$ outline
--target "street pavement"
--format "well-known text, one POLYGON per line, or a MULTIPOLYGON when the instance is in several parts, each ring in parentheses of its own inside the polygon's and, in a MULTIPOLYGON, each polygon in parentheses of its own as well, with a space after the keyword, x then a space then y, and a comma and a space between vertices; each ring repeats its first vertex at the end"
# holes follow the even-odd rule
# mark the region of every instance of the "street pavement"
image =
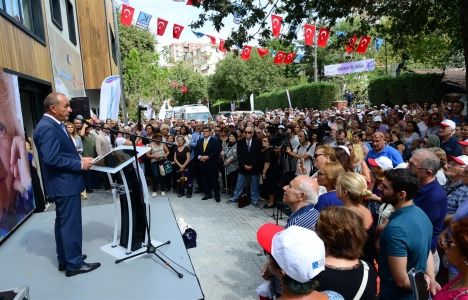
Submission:
MULTIPOLYGON (((197 233, 197 247, 188 250, 196 273, 199 279, 205 298, 209 300, 214 299, 258 299, 255 291, 257 286, 263 282, 260 273, 262 267, 267 260, 256 240, 256 231, 262 224, 276 221, 271 217, 273 210, 250 206, 240 209, 234 204, 225 203, 228 198, 226 194, 221 194, 221 202, 217 203, 214 199, 201 200, 202 194, 193 194, 193 198, 178 197, 173 193, 165 194, 169 199, 174 212, 175 216, 184 218, 197 233)), ((88 196, 88 200, 82 200, 83 206, 106 204, 112 203, 112 196, 110 192, 98 190, 88 196)), ((278 221, 280 225, 285 225, 286 215, 278 221)), ((260 207, 266 202, 261 200, 260 207)), ((158 201, 158 198, 152 200, 158 201)))

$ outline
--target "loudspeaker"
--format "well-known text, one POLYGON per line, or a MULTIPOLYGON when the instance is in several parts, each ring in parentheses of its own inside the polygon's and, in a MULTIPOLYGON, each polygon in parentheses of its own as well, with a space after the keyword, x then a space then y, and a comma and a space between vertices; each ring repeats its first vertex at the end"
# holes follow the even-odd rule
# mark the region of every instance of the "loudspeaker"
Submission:
POLYGON ((77 115, 81 115, 85 119, 89 119, 91 118, 90 113, 89 98, 87 97, 74 97, 76 98, 71 98, 70 102, 70 106, 72 110, 69 120, 73 121, 73 120, 77 115))

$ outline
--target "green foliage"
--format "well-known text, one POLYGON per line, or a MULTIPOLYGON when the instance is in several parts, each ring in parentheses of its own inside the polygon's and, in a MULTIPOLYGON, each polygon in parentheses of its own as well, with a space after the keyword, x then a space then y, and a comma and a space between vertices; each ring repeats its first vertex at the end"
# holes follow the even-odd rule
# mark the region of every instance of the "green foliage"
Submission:
MULTIPOLYGON (((340 92, 338 87, 334 84, 323 82, 311 83, 291 87, 288 89, 291 100, 291 104, 293 107, 304 108, 308 108, 325 109, 331 107, 334 101, 339 99, 340 92)), ((282 108, 288 107, 288 98, 285 90, 275 91, 262 94, 255 98, 255 108, 263 110, 267 109, 282 108)))
POLYGON ((207 103, 207 78, 189 68, 186 64, 182 63, 177 63, 174 67, 170 69, 169 80, 173 83, 177 83, 171 90, 172 97, 176 105, 192 104, 199 103, 207 103), (187 92, 185 93, 181 90, 182 86, 184 86, 187 88, 187 92))
POLYGON ((387 104, 398 105, 409 103, 438 102, 442 100, 444 91, 441 81, 443 76, 440 74, 418 74, 407 73, 395 78, 384 76, 371 81, 368 88, 369 100, 373 105, 387 104))
POLYGON ((136 119, 138 108, 140 101, 151 103, 156 107, 160 106, 163 100, 167 99, 170 94, 168 76, 168 71, 158 66, 159 56, 155 51, 155 47, 156 41, 153 35, 147 31, 141 30, 134 27, 127 27, 119 24, 120 46, 125 97, 129 118, 136 119))

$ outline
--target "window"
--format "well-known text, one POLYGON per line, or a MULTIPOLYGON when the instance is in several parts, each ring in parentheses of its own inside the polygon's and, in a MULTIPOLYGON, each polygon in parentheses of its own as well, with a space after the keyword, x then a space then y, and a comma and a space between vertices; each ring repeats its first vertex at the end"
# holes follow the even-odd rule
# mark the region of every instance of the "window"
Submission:
POLYGON ((62 24, 61 8, 60 4, 60 0, 50 0, 50 5, 52 20, 55 25, 61 30, 63 29, 62 24))
POLYGON ((74 8, 71 2, 67 0, 66 5, 67 16, 68 26, 69 38, 72 43, 76 45, 77 44, 76 35, 75 19, 74 14, 74 8))
POLYGON ((15 23, 23 25, 19 27, 35 38, 44 43, 45 36, 44 25, 43 19, 42 12, 41 0, 0 0, 0 12, 5 13, 6 11, 7 18, 15 23))
POLYGON ((112 29, 112 28, 109 23, 109 29, 111 42, 111 46, 112 56, 115 63, 118 64, 117 61, 117 55, 116 51, 117 47, 116 42, 116 38, 112 29))

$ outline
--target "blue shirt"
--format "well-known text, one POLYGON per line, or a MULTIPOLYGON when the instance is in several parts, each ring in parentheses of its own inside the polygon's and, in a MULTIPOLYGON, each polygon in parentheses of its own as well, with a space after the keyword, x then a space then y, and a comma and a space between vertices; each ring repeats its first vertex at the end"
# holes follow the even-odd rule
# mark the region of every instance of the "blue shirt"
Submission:
POLYGON ((366 162, 369 158, 371 158, 375 159, 381 156, 385 156, 389 158, 392 162, 394 167, 404 162, 402 156, 400 152, 394 148, 388 145, 387 145, 378 153, 372 148, 370 149, 366 158, 366 162))
POLYGON ((463 182, 458 182, 453 185, 452 186, 449 180, 445 186, 445 190, 447 194, 447 199, 448 205, 447 214, 454 214, 459 206, 461 205, 461 203, 468 199, 468 185, 463 184, 463 182))
POLYGON ((429 218, 431 222, 433 227, 433 231, 431 249, 434 252, 437 246, 437 242, 439 235, 443 229, 444 221, 447 211, 447 198, 446 193, 435 178, 432 182, 425 185, 420 188, 414 199, 414 203, 424 211, 429 218))
POLYGON ((455 138, 457 137, 452 136, 450 139, 444 142, 441 141, 441 143, 440 148, 444 150, 445 151, 447 155, 455 156, 459 156, 462 155, 462 148, 457 139, 455 138))
POLYGON ((431 222, 423 211, 415 205, 410 205, 397 210, 389 217, 389 222, 384 229, 380 237, 379 271, 381 288, 380 300, 413 299, 411 290, 399 288, 392 277, 388 260, 388 256, 403 257, 407 257, 407 272, 413 268, 425 271, 431 244, 432 228, 431 222))
POLYGON ((315 209, 313 204, 309 204, 301 208, 295 212, 291 214, 289 218, 285 227, 286 229, 290 226, 294 225, 313 230, 315 229, 315 225, 319 217, 319 212, 315 209))
POLYGON ((319 212, 323 209, 329 206, 343 206, 343 202, 338 198, 337 197, 336 191, 332 191, 326 193, 319 196, 317 204, 315 205, 315 209, 319 211, 319 212))

